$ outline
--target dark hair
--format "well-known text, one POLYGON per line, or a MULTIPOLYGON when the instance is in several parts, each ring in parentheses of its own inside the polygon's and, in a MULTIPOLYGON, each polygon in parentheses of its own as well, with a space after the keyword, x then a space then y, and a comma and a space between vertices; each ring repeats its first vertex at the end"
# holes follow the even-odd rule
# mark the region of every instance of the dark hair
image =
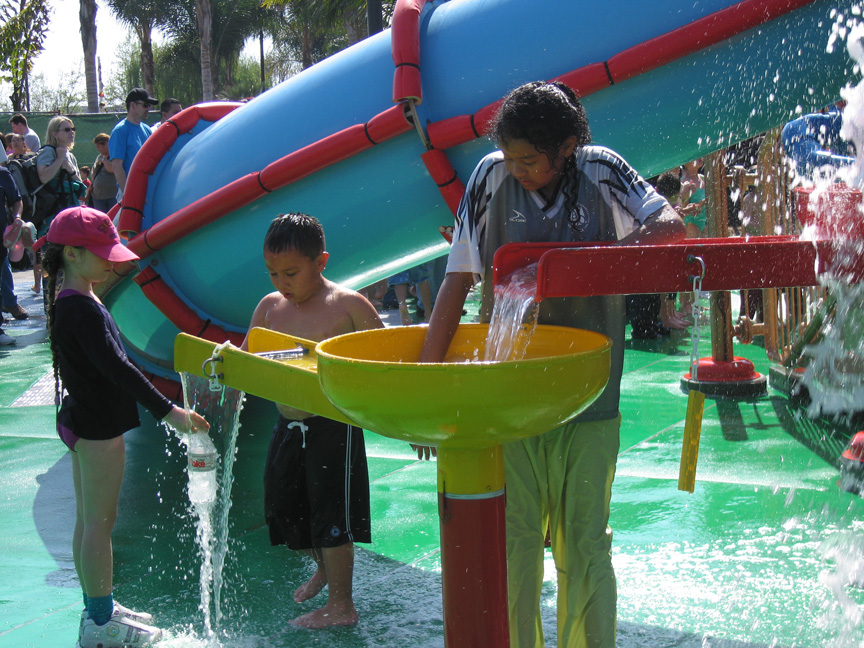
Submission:
MULTIPOLYGON (((498 143, 506 143, 517 139, 526 141, 538 151, 546 156, 553 169, 558 166, 558 157, 562 147, 569 138, 576 136, 576 150, 592 142, 587 116, 577 94, 568 86, 560 82, 535 81, 520 86, 508 94, 489 126, 486 134, 498 143)), ((566 213, 574 213, 578 202, 578 183, 565 181, 562 185, 566 213)), ((575 155, 568 155, 560 171, 563 177, 569 178, 575 166, 575 155)))
POLYGON ((273 220, 265 236, 264 248, 273 253, 279 253, 292 249, 314 260, 325 250, 325 238, 323 228, 316 218, 300 213, 290 213, 280 215, 273 220))
POLYGON ((160 112, 166 112, 170 109, 172 105, 182 105, 180 101, 172 97, 164 99, 161 103, 160 108, 160 112))
POLYGON ((55 404, 59 409, 61 393, 58 363, 58 355, 54 332, 55 308, 55 299, 58 282, 61 278, 64 267, 63 251, 65 246, 53 243, 47 243, 38 251, 41 258, 41 268, 47 279, 45 288, 47 325, 55 382, 55 404))
POLYGON ((19 113, 15 113, 9 120, 9 124, 23 124, 24 126, 28 126, 28 122, 25 116, 19 113))
POLYGON ((657 192, 667 199, 667 200, 681 191, 681 183, 680 179, 676 173, 668 171, 659 176, 656 183, 657 192))
POLYGON ((567 139, 575 135, 577 139, 577 148, 589 144, 591 137, 586 113, 576 93, 564 83, 536 81, 522 85, 509 93, 490 124, 486 134, 497 142, 507 142, 518 139, 525 140, 546 156, 554 164, 561 147, 567 139))
POLYGON ((92 142, 95 144, 102 142, 108 143, 110 136, 105 133, 99 133, 93 138, 92 142))

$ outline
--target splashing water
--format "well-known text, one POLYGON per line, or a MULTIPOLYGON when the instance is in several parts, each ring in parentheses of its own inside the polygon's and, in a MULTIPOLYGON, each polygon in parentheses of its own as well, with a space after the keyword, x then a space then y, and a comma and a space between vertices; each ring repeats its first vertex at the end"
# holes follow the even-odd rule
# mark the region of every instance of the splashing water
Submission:
POLYGON ((531 336, 536 328, 538 320, 539 306, 534 300, 537 285, 537 263, 519 269, 507 276, 502 283, 494 287, 494 305, 487 336, 484 361, 497 362, 523 359, 531 336))
MULTIPOLYGON (((817 220, 826 223, 838 252, 834 269, 830 268, 819 280, 837 304, 834 314, 823 328, 821 341, 804 349, 810 361, 802 381, 812 396, 808 414, 813 417, 823 414, 843 417, 861 408, 864 401, 864 285, 852 283, 842 267, 864 255, 864 240, 859 236, 864 227, 854 222, 864 220, 860 206, 853 212, 838 210, 834 213, 817 213, 828 208, 828 202, 819 200, 836 178, 844 181, 851 187, 864 190, 864 80, 855 86, 842 89, 840 94, 847 101, 840 136, 854 144, 857 152, 855 164, 821 178, 811 196, 811 206, 816 206, 817 220)), ((849 55, 864 69, 864 25, 858 24, 849 29, 847 44, 849 55)), ((817 234, 812 225, 805 228, 801 238, 810 238, 817 234)))
POLYGON ((196 481, 202 473, 189 472, 189 490, 191 507, 197 518, 196 540, 201 561, 200 574, 200 599, 199 608, 203 614, 203 633, 213 646, 222 620, 221 601, 224 564, 228 546, 228 515, 231 505, 231 491, 233 483, 233 471, 240 414, 245 397, 243 392, 225 386, 219 391, 211 391, 208 380, 183 373, 181 377, 183 386, 184 406, 203 415, 211 425, 210 434, 215 443, 220 456, 216 470, 216 494, 197 492, 201 490, 201 484, 196 481))
POLYGON ((820 575, 819 581, 829 588, 836 600, 842 619, 842 627, 839 640, 830 644, 837 647, 848 644, 840 642, 852 637, 856 631, 860 633, 861 625, 864 620, 864 611, 849 594, 849 588, 864 588, 864 523, 858 521, 851 530, 838 533, 825 540, 820 548, 823 559, 833 562, 833 568, 826 569, 820 575))
MULTIPOLYGON (((854 144, 856 152, 855 164, 835 170, 824 166, 815 177, 816 186, 810 196, 810 208, 827 233, 813 223, 804 228, 801 238, 807 240, 830 237, 836 250, 834 265, 820 277, 820 283, 829 296, 828 303, 834 305, 833 316, 826 317, 819 340, 803 349, 809 361, 802 381, 810 395, 809 416, 832 415, 838 420, 848 420, 864 404, 864 284, 856 284, 844 269, 864 254, 864 213, 860 204, 853 210, 840 209, 830 210, 830 201, 821 199, 837 180, 855 189, 864 189, 864 80, 855 85, 842 88, 841 95, 845 102, 840 137, 854 144)), ((864 528, 860 521, 854 521, 851 528, 832 532, 829 525, 817 553, 828 566, 819 574, 819 581, 827 590, 823 601, 817 602, 822 612, 813 620, 816 627, 831 628, 833 638, 825 644, 827 648, 859 648, 864 645, 864 608, 856 600, 855 589, 864 588, 864 528)), ((846 37, 847 50, 859 69, 864 69, 864 25, 857 23, 857 18, 848 18, 852 21, 841 25, 842 15, 833 28, 831 46, 837 37, 846 37)))

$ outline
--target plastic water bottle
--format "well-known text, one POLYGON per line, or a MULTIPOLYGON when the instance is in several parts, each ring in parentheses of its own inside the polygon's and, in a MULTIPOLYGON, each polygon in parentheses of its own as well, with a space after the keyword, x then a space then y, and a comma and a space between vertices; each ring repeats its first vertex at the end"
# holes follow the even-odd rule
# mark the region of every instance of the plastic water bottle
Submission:
POLYGON ((203 504, 215 501, 217 490, 216 468, 218 460, 218 453, 208 434, 204 433, 190 433, 187 438, 187 452, 189 481, 188 492, 190 500, 193 504, 203 504))

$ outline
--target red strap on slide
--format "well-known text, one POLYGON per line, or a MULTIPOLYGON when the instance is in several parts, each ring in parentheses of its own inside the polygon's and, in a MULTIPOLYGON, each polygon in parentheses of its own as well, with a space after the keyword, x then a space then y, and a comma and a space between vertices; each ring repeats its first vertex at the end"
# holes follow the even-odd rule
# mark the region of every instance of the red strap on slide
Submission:
POLYGON ((743 1, 623 51, 609 59, 607 63, 614 83, 618 83, 666 64, 720 42, 813 2, 813 0, 743 0, 743 1))
POLYGON ((134 278, 147 298, 180 330, 210 341, 220 344, 228 340, 233 344, 237 346, 241 345, 245 336, 241 333, 226 331, 208 320, 204 320, 176 295, 173 291, 155 271, 152 267, 147 267, 134 278))
POLYGON ((179 136, 192 130, 200 120, 216 121, 243 104, 232 102, 215 102, 190 106, 162 124, 144 143, 136 155, 130 168, 122 201, 119 208, 118 231, 122 237, 129 239, 140 232, 149 179, 164 156, 175 143, 179 136))
POLYGON ((464 192, 464 185, 459 179, 455 170, 445 153, 437 149, 433 149, 421 155, 422 160, 433 179, 436 183, 451 212, 455 215, 460 201, 464 192))

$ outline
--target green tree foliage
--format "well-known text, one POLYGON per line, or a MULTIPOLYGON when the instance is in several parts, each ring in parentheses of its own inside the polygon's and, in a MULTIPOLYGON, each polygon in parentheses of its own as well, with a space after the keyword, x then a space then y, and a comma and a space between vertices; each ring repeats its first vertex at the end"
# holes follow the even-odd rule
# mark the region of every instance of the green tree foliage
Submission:
POLYGON ((43 48, 43 43, 47 32, 50 16, 50 12, 47 0, 0 0, 0 80, 10 82, 12 87, 11 102, 14 111, 29 110, 27 89, 28 77, 32 69, 34 59, 43 48))
POLYGON ((107 0, 108 6, 118 20, 132 28, 139 39, 140 63, 142 77, 140 87, 144 87, 152 95, 154 91, 154 70, 152 34, 154 29, 167 20, 170 15, 172 6, 176 3, 172 0, 107 0))
POLYGON ((265 7, 282 10, 284 18, 281 28, 274 36, 274 46, 279 69, 288 72, 297 67, 304 69, 366 37, 367 33, 367 11, 383 12, 378 21, 374 15, 371 23, 387 24, 392 16, 395 0, 378 0, 370 2, 366 0, 263 0, 265 7))
MULTIPOLYGON (((187 41, 171 41, 163 45, 154 45, 154 59, 155 79, 153 96, 159 98, 176 97, 184 107, 201 101, 201 76, 196 43, 187 41)), ((119 58, 115 72, 106 84, 105 94, 109 99, 109 106, 122 107, 126 91, 131 87, 141 86, 138 44, 129 44, 118 54, 119 58)), ((233 66, 232 80, 230 84, 222 82, 215 98, 227 100, 242 100, 256 95, 260 88, 259 63, 252 57, 240 56, 233 66)), ((268 77, 267 82, 272 84, 272 79, 268 77)))
POLYGON ((29 81, 31 111, 38 112, 56 113, 70 115, 83 112, 83 108, 86 104, 86 92, 80 71, 74 68, 66 70, 61 70, 53 82, 49 82, 43 74, 32 74, 29 81))
MULTIPOLYGON (((257 0, 210 0, 211 10, 211 68, 214 86, 214 96, 223 96, 227 88, 234 86, 234 69, 238 62, 240 53, 248 39, 259 35, 261 31, 272 32, 274 23, 281 17, 279 13, 263 9, 257 0)), ((171 38, 172 45, 180 47, 191 54, 195 50, 200 50, 197 18, 196 13, 196 0, 184 0, 174 3, 171 16, 164 28, 165 33, 171 38)), ((200 66, 200 51, 194 55, 200 66)))
MULTIPOLYGON (((365 37, 366 31, 366 0, 272 0, 261 5, 261 0, 210 0, 211 26, 211 65, 214 99, 238 99, 252 96, 365 37), (264 64, 240 56, 245 44, 253 37, 263 41, 266 35, 272 40, 272 48, 264 64)), ((151 7, 167 1, 151 24, 167 38, 162 45, 151 46, 153 68, 152 95, 158 97, 175 96, 184 106, 200 101, 203 95, 200 40, 196 10, 201 0, 107 0, 116 15, 118 9, 134 4, 151 7)), ((117 72, 107 84, 106 93, 109 98, 121 98, 129 87, 139 86, 148 87, 142 73, 134 69, 137 63, 124 59, 117 72)), ((384 24, 389 22, 395 0, 383 0, 384 24)), ((134 26, 131 18, 125 23, 134 26)))

